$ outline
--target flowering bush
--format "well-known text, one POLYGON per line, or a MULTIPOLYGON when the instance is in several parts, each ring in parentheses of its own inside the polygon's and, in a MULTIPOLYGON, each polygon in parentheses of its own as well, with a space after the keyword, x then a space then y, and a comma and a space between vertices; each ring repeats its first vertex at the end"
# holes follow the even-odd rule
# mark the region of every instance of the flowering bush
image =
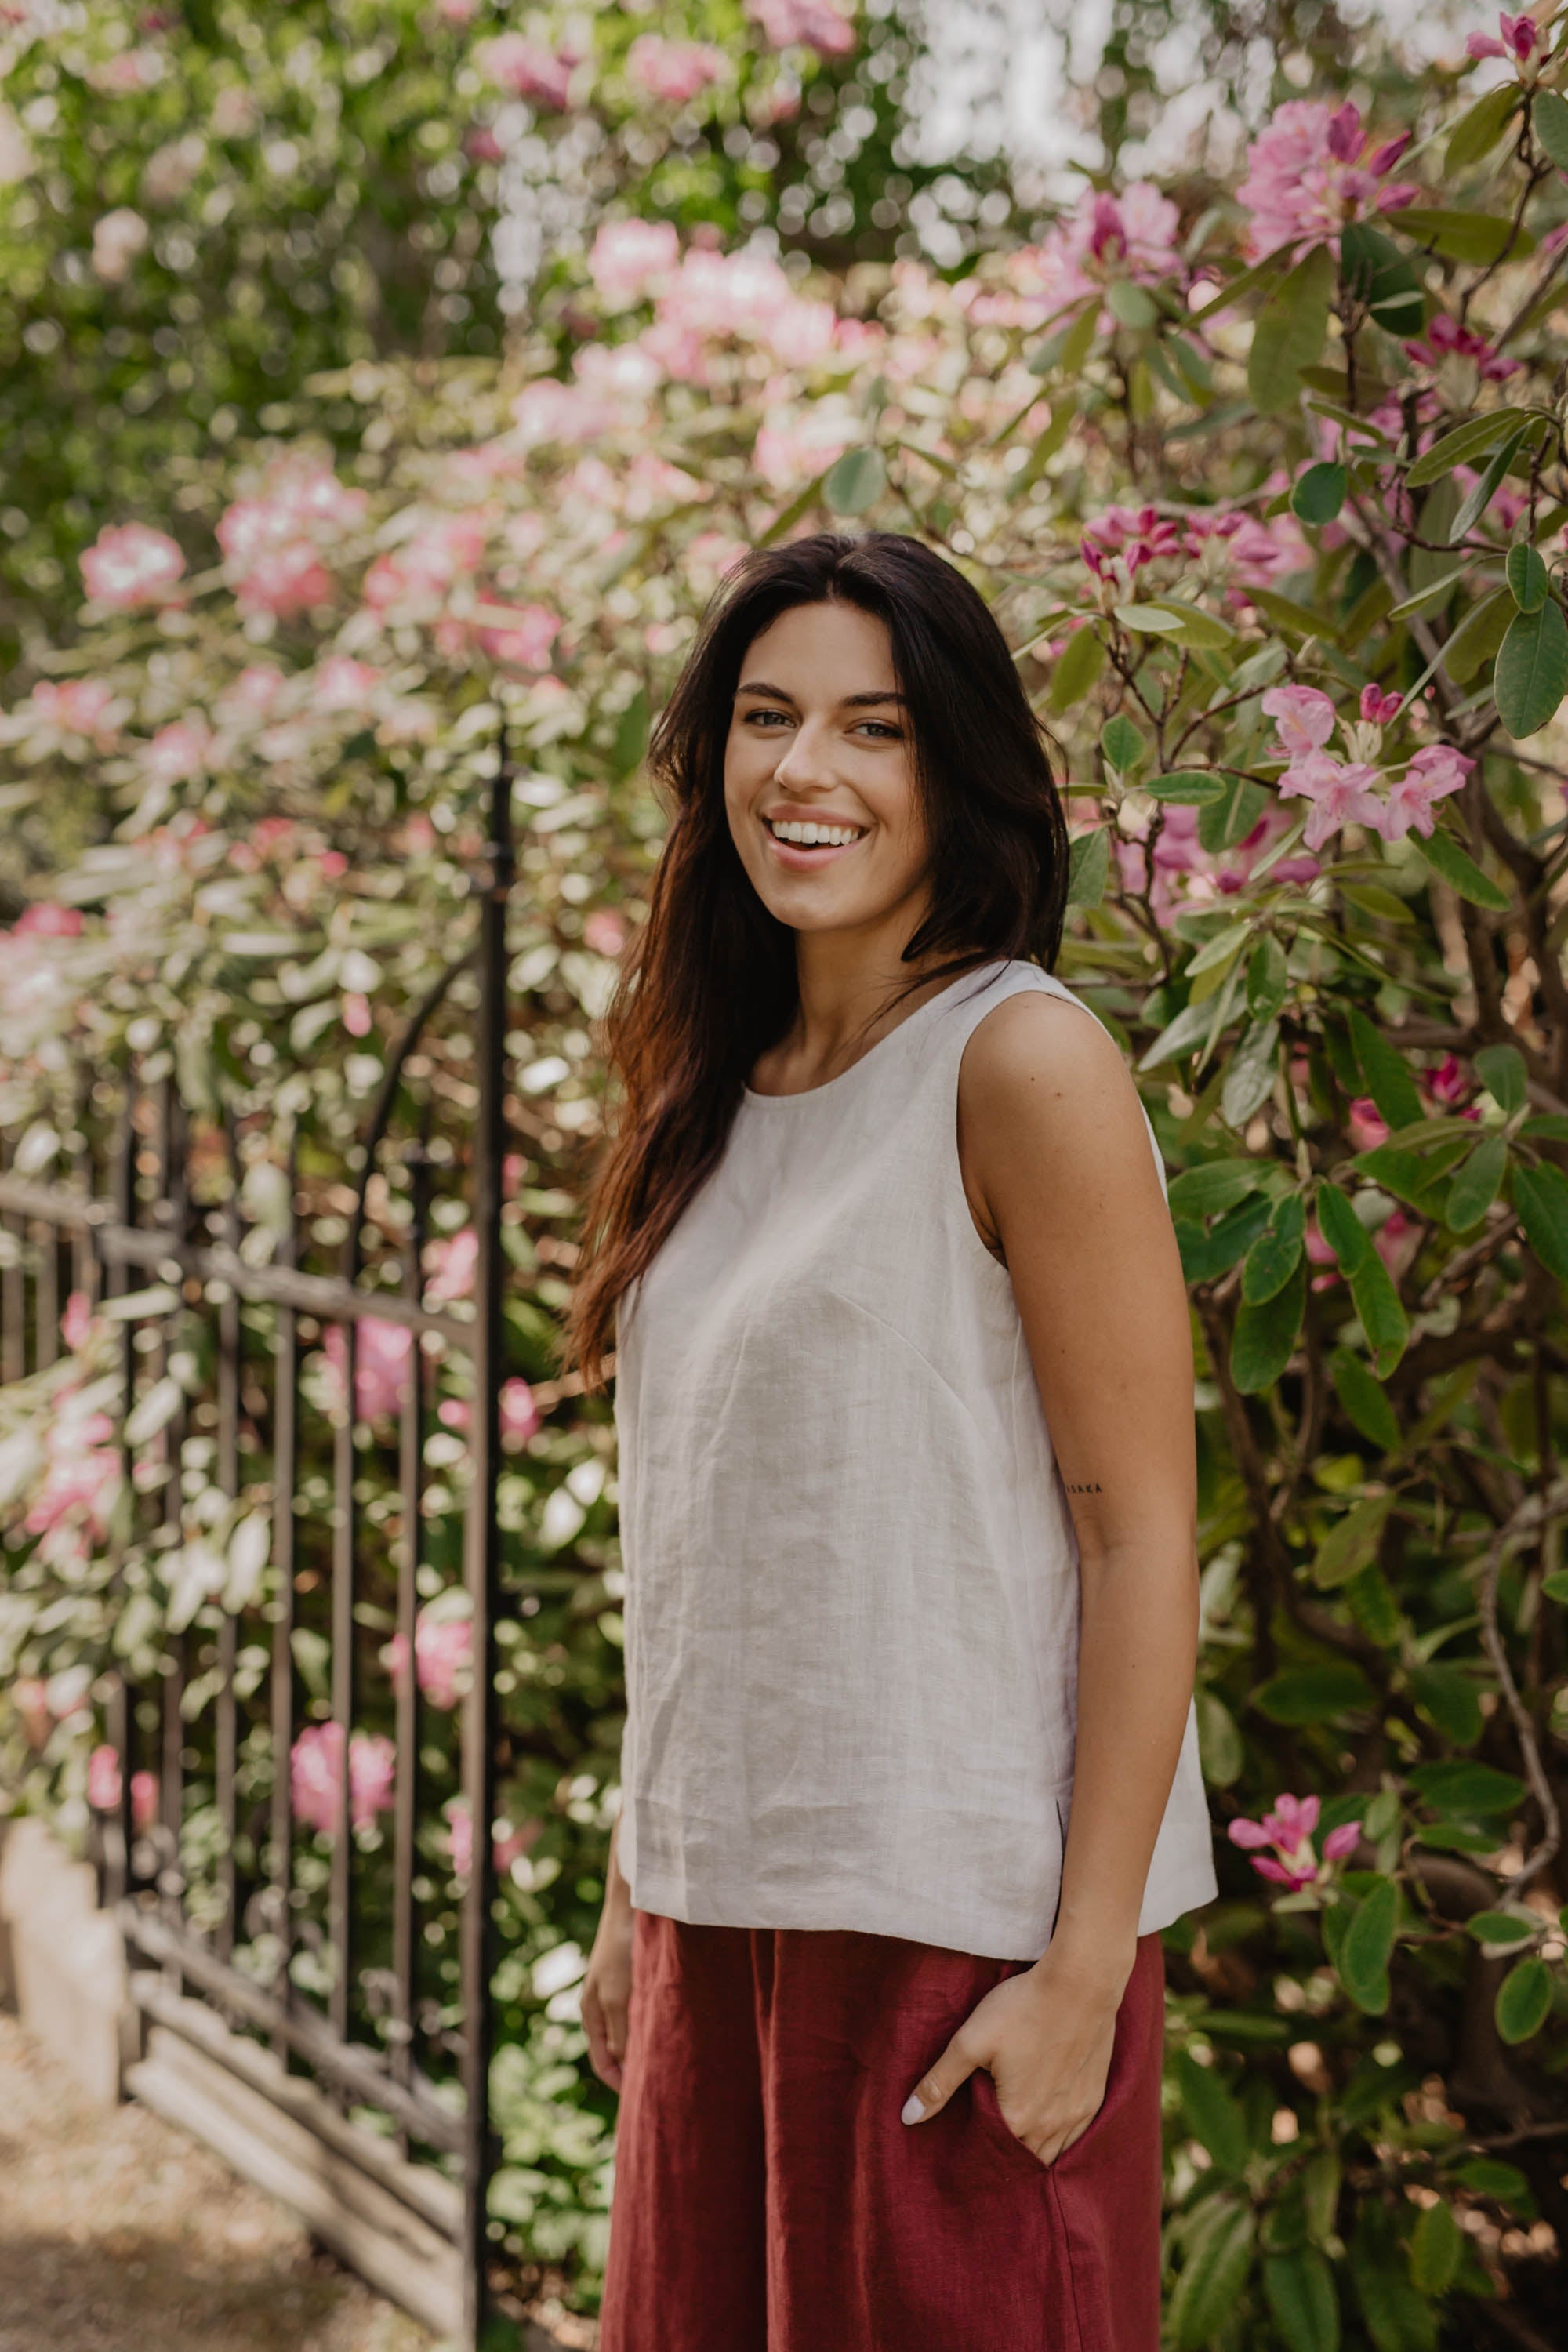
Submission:
MULTIPOLYGON (((640 772, 657 709, 703 604, 742 546, 858 519, 923 533, 992 597, 1026 681, 1061 740, 1072 839, 1069 938, 1059 968, 1120 1035, 1144 1084, 1190 1286, 1198 1366, 1203 1750, 1219 1828, 1222 1893, 1168 1935, 1170 2332, 1177 2349, 1547 2342, 1561 2294, 1562 2023, 1568 2003, 1559 1820, 1568 1744, 1561 1283, 1568 1278, 1560 254, 1568 239, 1562 37, 1543 18, 1495 89, 1383 88, 1371 126, 1337 89, 1286 99, 1217 205, 1146 181, 1100 189, 952 281, 910 257, 798 284, 766 253, 682 238, 669 221, 605 222, 571 295, 591 330, 563 360, 542 326, 514 337, 504 368, 367 364, 316 381, 315 432, 239 454, 206 484, 212 541, 164 572, 94 556, 79 633, 41 648, 0 725, 26 791, 89 778, 116 819, 0 941, 2 1118, 37 1174, 74 1150, 82 1088, 128 1058, 178 1083, 208 1141, 202 1195, 264 1263, 298 1154, 308 1257, 330 1265, 343 1221, 329 1170, 363 1125, 409 1008, 427 996, 468 922, 479 827, 503 717, 518 756, 521 885, 510 945, 504 1819, 530 1827, 506 1871, 498 2214, 592 2300, 613 2105, 583 2066, 574 1981, 615 1796, 620 1574, 608 1427, 553 1374, 574 1200, 600 1125, 594 1034, 664 818, 640 772)), ((82 1804, 105 1666, 189 1629, 210 1669, 224 1618, 253 1606, 254 1493, 214 1500, 198 1434, 174 1541, 132 1553, 119 1615, 108 1589, 111 1438, 137 1421, 134 1454, 168 1473, 153 1384, 115 1386, 121 1336, 75 1315, 61 1366, 0 1391, 0 1488, 16 1563, 0 1597, 0 1676, 13 1678, 0 1769, 30 1801, 82 1804)), ((428 1589, 412 1664, 439 1717, 466 1671, 456 1549, 470 1397, 434 1359, 428 1589)), ((388 1163, 366 1192, 369 1281, 411 1281, 456 1314, 472 1291, 468 1233, 454 1197, 415 1264, 412 1180, 388 1163)), ((365 1509, 394 1526, 386 1442, 414 1364, 403 1326, 358 1327, 365 1509)), ((437 1131, 460 1132, 471 1100, 466 974, 420 1044, 437 1131)), ((330 1835, 342 1769, 309 1723, 290 1760, 296 1812, 330 1835)), ((471 1830, 447 1781, 422 1861, 448 1880, 471 1865, 471 1830)), ((382 1674, 363 1680, 385 1725, 407 1661, 377 1585, 382 1674)), ((385 1759, 365 1751, 356 1832, 374 1854, 385 1759)), ((305 1377, 328 1415, 346 1404, 346 1352, 305 1377)), ((321 1704, 326 1641, 306 1609, 300 1667, 321 1704)))

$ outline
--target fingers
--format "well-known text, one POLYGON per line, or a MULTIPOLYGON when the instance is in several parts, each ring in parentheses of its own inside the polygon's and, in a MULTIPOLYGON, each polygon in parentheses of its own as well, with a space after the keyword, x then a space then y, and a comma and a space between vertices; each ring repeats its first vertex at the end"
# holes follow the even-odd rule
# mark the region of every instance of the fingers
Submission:
POLYGON ((939 2113, 981 2062, 978 2055, 969 2053, 961 2038, 955 2035, 934 2065, 913 2088, 901 2111, 901 2119, 906 2125, 923 2121, 939 2113))
POLYGON ((627 2005, 624 2000, 605 1999, 592 1981, 584 1981, 580 2006, 581 2020, 588 2040, 590 2062, 595 2074, 610 2087, 619 2092, 623 2085, 624 2062, 627 2040, 627 2005))

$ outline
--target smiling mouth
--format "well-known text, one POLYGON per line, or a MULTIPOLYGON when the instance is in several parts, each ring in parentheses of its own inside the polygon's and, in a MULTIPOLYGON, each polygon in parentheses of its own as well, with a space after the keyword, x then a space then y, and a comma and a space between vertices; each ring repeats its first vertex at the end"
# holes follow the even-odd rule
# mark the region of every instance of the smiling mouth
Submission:
POLYGON ((851 824, 795 820, 778 821, 763 818, 764 827, 773 840, 783 845, 797 849, 840 849, 852 845, 863 836, 866 827, 851 824))

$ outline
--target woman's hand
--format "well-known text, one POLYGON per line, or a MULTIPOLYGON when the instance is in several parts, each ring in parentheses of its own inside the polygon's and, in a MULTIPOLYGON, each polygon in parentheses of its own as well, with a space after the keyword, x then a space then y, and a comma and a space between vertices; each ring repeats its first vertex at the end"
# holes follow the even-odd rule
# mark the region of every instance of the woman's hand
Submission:
POLYGON ((1049 2164, 1085 2131, 1103 2102, 1113 2047, 1117 2014, 1131 1964, 1084 1963, 1054 1945, 1033 1968, 1001 1981, 977 2004, 930 2072, 921 2079, 902 2112, 905 2122, 921 2122, 941 2110, 974 2070, 984 2066, 993 2075, 1003 2118, 1017 2137, 1044 2164, 1049 2164))
POLYGON ((610 1839, 605 1901, 582 1986, 579 2014, 588 2039, 590 2060, 595 2074, 609 2086, 620 2092, 628 2040, 629 2005, 633 1969, 634 1913, 627 1883, 618 1868, 618 1817, 610 1839))

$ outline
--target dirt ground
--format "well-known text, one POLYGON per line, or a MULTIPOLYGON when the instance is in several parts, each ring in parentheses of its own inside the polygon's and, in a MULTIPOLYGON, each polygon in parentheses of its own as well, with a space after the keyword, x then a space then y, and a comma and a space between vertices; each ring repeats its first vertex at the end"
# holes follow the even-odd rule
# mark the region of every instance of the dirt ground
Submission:
POLYGON ((302 2224, 192 2138, 133 2103, 107 2116, 84 2110, 68 2078, 30 2042, 15 2019, 0 2013, 0 2352, 437 2352, 428 2333, 313 2247, 302 2224))

